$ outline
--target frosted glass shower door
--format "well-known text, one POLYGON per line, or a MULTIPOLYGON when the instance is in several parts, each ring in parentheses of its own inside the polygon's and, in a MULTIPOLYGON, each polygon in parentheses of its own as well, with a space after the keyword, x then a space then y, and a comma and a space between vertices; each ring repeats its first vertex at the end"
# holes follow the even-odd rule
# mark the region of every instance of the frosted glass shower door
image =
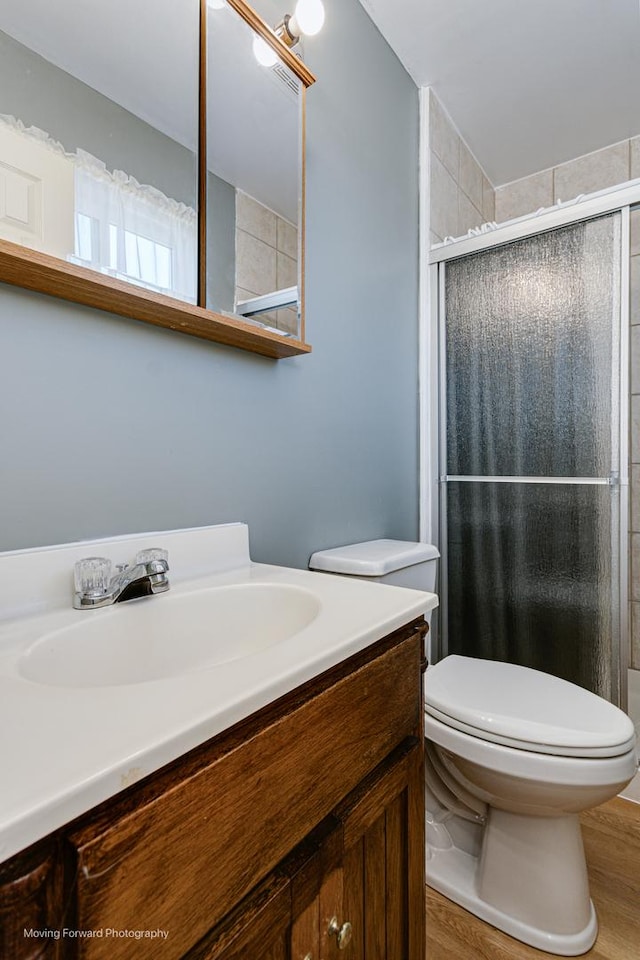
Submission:
POLYGON ((620 314, 621 214, 615 213, 448 262, 444 279, 444 404, 441 483, 445 652, 521 663, 568 679, 615 701, 618 697, 618 660, 620 645, 620 499, 619 495, 620 451, 620 314))

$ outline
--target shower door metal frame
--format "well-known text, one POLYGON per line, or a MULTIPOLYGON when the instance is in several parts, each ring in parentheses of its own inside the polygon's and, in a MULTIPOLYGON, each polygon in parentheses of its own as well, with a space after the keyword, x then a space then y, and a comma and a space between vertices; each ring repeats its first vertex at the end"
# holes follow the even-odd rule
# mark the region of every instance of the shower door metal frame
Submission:
MULTIPOLYGON (((612 485, 611 509, 612 603, 612 698, 622 709, 627 710, 627 668, 629 664, 629 415, 629 354, 630 208, 640 203, 640 180, 621 188, 602 191, 587 198, 560 204, 546 211, 509 222, 500 227, 491 226, 484 230, 470 231, 470 235, 432 248, 430 255, 431 329, 421 336, 437 336, 437 361, 438 377, 431 380, 431 411, 437 411, 437 429, 432 416, 430 471, 428 482, 438 488, 438 497, 433 499, 431 530, 441 553, 439 585, 440 605, 437 634, 432 640, 432 651, 437 659, 447 654, 448 593, 446 523, 447 519, 446 489, 448 480, 491 482, 550 483, 612 485), (618 428, 618 463, 611 463, 611 478, 492 477, 446 476, 446 331, 445 284, 446 262, 583 221, 620 211, 621 217, 620 244, 620 311, 618 357, 612 342, 612 365, 619 365, 618 428), (614 643, 617 632, 620 643, 614 643)), ((612 376, 612 390, 616 381, 612 376)))

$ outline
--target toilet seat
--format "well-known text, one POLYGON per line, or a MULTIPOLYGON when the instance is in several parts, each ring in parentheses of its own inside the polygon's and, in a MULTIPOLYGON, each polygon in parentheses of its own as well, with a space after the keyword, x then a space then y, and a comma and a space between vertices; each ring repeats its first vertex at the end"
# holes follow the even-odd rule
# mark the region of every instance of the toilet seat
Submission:
POLYGON ((635 743, 625 753, 613 756, 588 758, 546 753, 508 746, 488 739, 471 735, 441 721, 429 713, 425 713, 424 724, 424 736, 453 754, 501 773, 527 780, 566 785, 588 787, 606 783, 627 783, 634 775, 637 768, 635 743))
POLYGON ((425 678, 425 713, 444 725, 481 740, 528 752, 571 758, 602 758, 622 756, 635 746, 635 731, 630 718, 616 707, 592 693, 567 681, 538 671, 512 664, 451 655, 428 669, 425 678))
POLYGON ((553 756, 592 759, 614 757, 623 755, 635 747, 635 734, 631 735, 624 743, 610 747, 560 747, 547 744, 534 743, 502 735, 466 724, 439 711, 434 708, 425 705, 425 713, 447 726, 482 740, 525 751, 553 756))

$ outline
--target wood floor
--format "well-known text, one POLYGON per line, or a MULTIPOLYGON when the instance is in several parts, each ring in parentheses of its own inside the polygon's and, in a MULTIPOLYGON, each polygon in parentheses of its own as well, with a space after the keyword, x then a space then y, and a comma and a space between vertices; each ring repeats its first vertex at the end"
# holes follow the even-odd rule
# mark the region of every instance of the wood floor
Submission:
MULTIPOLYGON (((640 960, 640 804, 617 798, 582 816, 583 834, 590 879, 591 894, 599 920, 599 933, 594 947, 583 956, 592 960, 640 960)), ((544 960, 555 956, 527 946, 488 925, 427 887, 427 960, 544 960)))

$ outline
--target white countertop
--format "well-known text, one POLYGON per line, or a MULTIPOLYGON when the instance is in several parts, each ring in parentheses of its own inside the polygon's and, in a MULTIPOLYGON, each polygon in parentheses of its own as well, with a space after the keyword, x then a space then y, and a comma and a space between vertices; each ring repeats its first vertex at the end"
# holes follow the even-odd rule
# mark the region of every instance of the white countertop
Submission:
POLYGON ((122 538, 0 555, 0 579, 12 588, 0 600, 0 862, 283 695, 438 605, 436 595, 347 578, 255 563, 249 560, 247 528, 239 523, 225 526, 122 538), (313 621, 293 636, 251 656, 166 679, 120 686, 65 687, 31 682, 19 673, 19 657, 44 633, 106 614, 115 617, 120 607, 86 611, 72 610, 70 579, 74 560, 89 555, 119 556, 150 545, 169 547, 171 592, 132 603, 160 605, 170 597, 206 587, 259 583, 298 586, 317 595, 320 610, 313 621), (40 588, 30 578, 40 576, 40 588), (225 557, 233 569, 225 569, 225 557))

